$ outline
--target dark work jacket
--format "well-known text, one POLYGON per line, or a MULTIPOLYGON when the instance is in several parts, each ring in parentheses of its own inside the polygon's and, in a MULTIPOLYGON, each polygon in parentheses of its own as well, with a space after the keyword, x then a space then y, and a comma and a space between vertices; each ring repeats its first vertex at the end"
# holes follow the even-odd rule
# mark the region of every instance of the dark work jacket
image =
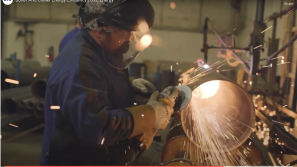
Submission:
POLYGON ((51 68, 47 84, 45 102, 45 123, 44 136, 41 156, 40 161, 41 165, 117 165, 130 165, 133 152, 131 148, 132 140, 127 140, 133 131, 133 116, 124 108, 133 106, 133 92, 132 87, 127 70, 118 70, 108 65, 102 56, 101 48, 92 38, 84 28, 78 32, 74 36, 55 59, 51 68), (51 109, 51 106, 60 106, 60 109, 51 109))
POLYGON ((75 28, 66 34, 61 41, 59 45, 59 52, 61 52, 61 51, 64 47, 70 40, 80 29, 81 28, 76 27, 75 28))

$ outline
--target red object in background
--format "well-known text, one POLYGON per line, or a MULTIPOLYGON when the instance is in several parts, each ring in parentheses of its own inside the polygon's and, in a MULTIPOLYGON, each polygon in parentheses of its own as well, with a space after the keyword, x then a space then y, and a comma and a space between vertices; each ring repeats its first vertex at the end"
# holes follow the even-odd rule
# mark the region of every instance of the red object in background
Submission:
POLYGON ((53 62, 54 56, 54 49, 52 45, 48 50, 49 60, 51 62, 53 62))
POLYGON ((27 43, 26 46, 26 58, 31 59, 33 57, 32 52, 32 48, 34 43, 30 44, 27 43))

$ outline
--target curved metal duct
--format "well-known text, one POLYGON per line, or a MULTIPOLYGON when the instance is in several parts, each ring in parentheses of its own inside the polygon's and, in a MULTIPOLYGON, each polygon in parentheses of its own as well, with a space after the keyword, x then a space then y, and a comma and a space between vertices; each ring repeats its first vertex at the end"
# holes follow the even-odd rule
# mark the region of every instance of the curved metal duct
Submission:
POLYGON ((43 99, 45 98, 45 94, 47 81, 46 79, 38 79, 40 80, 35 80, 31 85, 31 91, 33 96, 39 99, 43 99))
POLYGON ((187 84, 192 90, 192 98, 189 104, 181 113, 181 120, 184 131, 188 137, 201 151, 208 152, 228 152, 242 145, 247 139, 251 133, 255 120, 255 110, 251 99, 247 93, 238 85, 222 75, 216 73, 212 73, 207 75, 203 75, 187 84))

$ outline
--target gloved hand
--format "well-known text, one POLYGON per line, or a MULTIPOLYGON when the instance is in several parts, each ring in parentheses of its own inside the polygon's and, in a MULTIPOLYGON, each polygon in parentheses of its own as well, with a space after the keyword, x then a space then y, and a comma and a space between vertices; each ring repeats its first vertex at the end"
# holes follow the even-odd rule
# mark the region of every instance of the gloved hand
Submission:
POLYGON ((146 150, 149 148, 158 129, 160 129, 164 130, 167 126, 170 118, 173 113, 173 108, 175 104, 175 100, 177 97, 179 93, 178 89, 174 87, 166 87, 159 95, 159 91, 155 91, 151 96, 147 104, 152 106, 154 108, 156 115, 156 120, 155 124, 154 129, 151 130, 143 133, 139 138, 138 140, 144 145, 146 150))
POLYGON ((153 141, 154 137, 158 130, 156 129, 152 129, 152 130, 145 132, 140 136, 137 138, 143 145, 144 146, 140 145, 141 147, 145 146, 145 150, 148 150, 151 145, 153 141))
POLYGON ((140 78, 139 79, 135 79, 132 81, 132 85, 135 90, 143 93, 148 93, 149 90, 153 91, 156 90, 156 87, 150 82, 144 79, 140 78))
POLYGON ((147 104, 145 105, 140 105, 127 108, 126 108, 132 115, 134 123, 134 127, 130 137, 134 137, 145 132, 151 131, 153 129, 157 130, 161 129, 165 129, 169 121, 170 117, 173 112, 173 108, 175 104, 175 100, 179 94, 178 89, 177 89, 173 87, 172 87, 164 89, 160 94, 164 97, 160 98, 159 96, 159 92, 155 91, 151 96, 147 104))
POLYGON ((156 116, 156 119, 154 128, 156 129, 160 129, 164 130, 167 126, 169 122, 170 118, 174 111, 173 106, 174 108, 175 102, 175 100, 178 96, 179 92, 177 88, 173 87, 168 87, 162 91, 159 97, 159 92, 157 91, 154 92, 151 96, 147 104, 152 106, 154 108, 156 116))

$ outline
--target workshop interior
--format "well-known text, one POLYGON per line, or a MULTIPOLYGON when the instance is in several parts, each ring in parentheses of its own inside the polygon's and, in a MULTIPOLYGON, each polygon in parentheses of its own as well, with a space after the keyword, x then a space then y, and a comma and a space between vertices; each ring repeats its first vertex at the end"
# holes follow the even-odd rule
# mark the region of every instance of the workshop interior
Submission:
MULTIPOLYGON (((154 9, 155 15, 154 24, 150 29, 145 48, 128 68, 131 80, 141 78, 148 80, 161 91, 171 85, 180 91, 174 107, 175 116, 171 118, 166 129, 155 131, 152 142, 147 149, 135 153, 133 165, 140 166, 276 166, 297 166, 297 29, 297 20, 296 16, 297 0, 149 0, 154 9)), ((44 108, 47 82, 52 64, 59 55, 59 46, 64 36, 76 27, 78 8, 74 1, 43 1, 15 0, 9 5, 1 4, 1 166, 14 166, 39 165, 45 122, 44 108)))

